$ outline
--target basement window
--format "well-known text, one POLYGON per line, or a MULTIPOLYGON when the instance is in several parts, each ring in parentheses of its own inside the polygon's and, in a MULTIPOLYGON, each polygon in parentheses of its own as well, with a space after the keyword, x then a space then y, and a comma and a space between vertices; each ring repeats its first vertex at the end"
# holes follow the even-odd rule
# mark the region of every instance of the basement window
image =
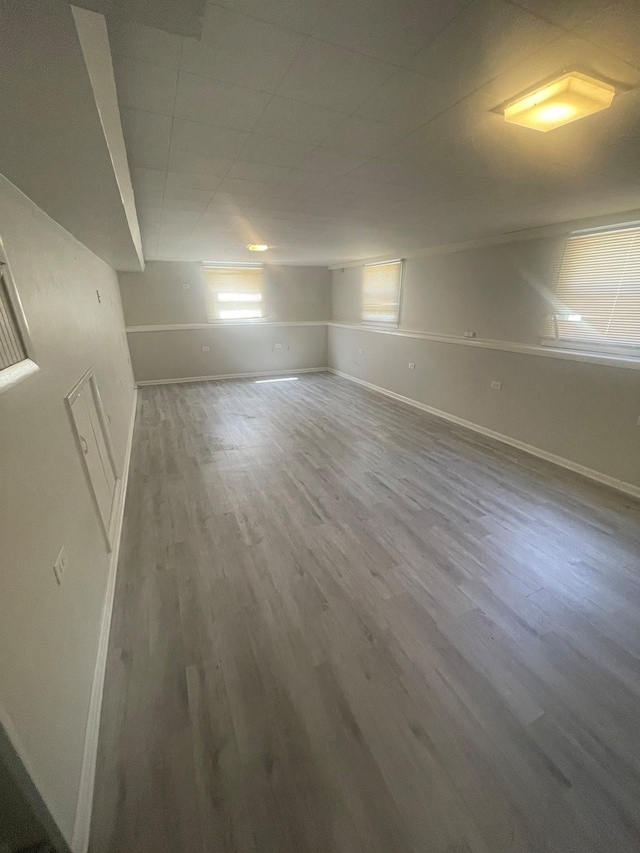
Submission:
POLYGON ((263 268, 259 266, 205 265, 204 270, 206 289, 206 306, 208 322, 257 320, 265 317, 264 284, 263 268))
POLYGON ((635 224, 603 230, 577 233, 567 239, 559 266, 555 284, 553 313, 547 317, 543 334, 543 344, 586 350, 600 350, 640 357, 640 226, 635 224))
POLYGON ((402 260, 396 260, 389 262, 365 265, 363 273, 362 288, 362 321, 366 323, 397 326, 399 322, 402 273, 402 260))
POLYGON ((0 392, 5 391, 38 370, 38 366, 29 357, 29 343, 27 326, 6 259, 0 246, 0 392))

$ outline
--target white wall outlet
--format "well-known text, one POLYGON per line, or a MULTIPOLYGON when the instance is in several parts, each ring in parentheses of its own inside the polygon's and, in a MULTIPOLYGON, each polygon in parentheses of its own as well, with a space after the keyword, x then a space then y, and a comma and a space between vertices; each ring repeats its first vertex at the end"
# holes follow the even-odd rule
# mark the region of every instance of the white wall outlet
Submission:
POLYGON ((274 350, 281 349, 282 349, 282 343, 274 343, 274 350))
POLYGON ((364 353, 364 349, 360 348, 358 350, 358 354, 361 355, 365 354, 364 353))
POLYGON ((58 555, 53 567, 54 574, 58 585, 61 585, 68 563, 66 552, 63 545, 58 555))
POLYGON ((201 348, 202 352, 208 352, 210 351, 210 347, 208 346, 202 346, 201 348))
POLYGON ((473 331, 466 331, 465 330, 464 335, 466 338, 474 338, 476 337, 476 333, 473 331))
POLYGON ((411 362, 408 364, 408 368, 411 370, 415 370, 416 364, 411 362))
POLYGON ((190 284, 186 282, 183 282, 182 284, 182 288, 185 290, 190 289, 190 284))
POLYGON ((491 388, 495 390, 501 390, 502 388, 502 383, 499 381, 491 381, 491 388))

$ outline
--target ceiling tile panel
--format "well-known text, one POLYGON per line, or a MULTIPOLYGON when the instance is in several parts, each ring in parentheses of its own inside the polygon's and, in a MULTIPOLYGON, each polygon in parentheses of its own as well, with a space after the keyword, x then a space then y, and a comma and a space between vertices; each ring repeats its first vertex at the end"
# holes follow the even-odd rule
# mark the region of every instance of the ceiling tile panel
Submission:
POLYGON ((355 114, 366 118, 381 120, 387 123, 410 129, 417 128, 453 104, 459 97, 458 86, 448 81, 430 79, 420 73, 402 69, 398 71, 375 93, 361 105, 355 114))
POLYGON ((121 107, 120 111, 122 128, 125 139, 129 166, 166 170, 168 162, 171 128, 171 116, 129 108, 121 107))
POLYGON ((459 16, 429 45, 411 59, 411 68, 432 77, 454 85, 459 95, 468 94, 504 70, 517 65, 545 44, 563 35, 562 30, 525 11, 500 0, 476 0, 459 16))
POLYGON ((571 29, 575 34, 583 37, 589 41, 610 51, 640 69, 640 4, 635 0, 618 0, 603 7, 594 17, 579 22, 571 29))
POLYGON ((406 129, 356 116, 352 116, 341 120, 338 126, 321 140, 324 147, 366 156, 374 156, 406 135, 406 129))
POLYGON ((230 159, 214 157, 196 152, 183 150, 178 148, 171 148, 169 156, 169 169, 176 172, 191 173, 197 175, 202 175, 206 174, 214 178, 216 177, 221 178, 228 172, 234 161, 230 159))
POLYGON ((400 65, 428 43, 469 4, 472 0, 331 0, 325 8, 313 30, 314 37, 371 56, 400 65))
POLYGON ((248 137, 248 132, 229 128, 215 126, 187 120, 175 117, 173 120, 171 134, 171 147, 214 157, 235 158, 240 152, 248 137))
POLYGON ((365 162, 366 157, 348 152, 336 151, 325 148, 315 148, 306 156, 300 164, 300 169, 337 176, 346 174, 365 162))
POLYGON ((201 40, 184 39, 179 68, 204 77, 270 92, 274 92, 302 45, 304 35, 216 6, 209 5, 201 40))
POLYGON ((296 167, 313 148, 295 141, 275 138, 251 133, 240 155, 240 159, 251 162, 284 167, 296 167))
POLYGON ((114 75, 117 87, 118 100, 120 107, 130 107, 172 116, 176 94, 177 70, 120 56, 113 57, 114 75))
POLYGON ((277 94, 338 111, 351 112, 359 106, 388 80, 396 69, 392 65, 325 42, 311 39, 304 44, 278 89, 277 94))
POLYGON ((526 10, 560 26, 570 28, 592 18, 597 14, 605 11, 612 6, 612 0, 563 0, 559 2, 555 0, 511 0, 512 4, 526 10))
POLYGON ((249 180, 263 181, 272 183, 281 180, 287 176, 291 170, 285 167, 277 166, 271 164, 253 163, 240 160, 236 160, 228 172, 228 177, 249 180))
POLYGON ((188 119, 192 121, 240 130, 251 130, 259 118, 271 96, 267 93, 222 82, 214 81, 204 77, 180 71, 178 77, 177 91, 175 102, 175 115, 179 118, 188 119))
POLYGON ((255 132, 275 137, 290 139, 303 143, 316 144, 344 118, 343 114, 314 105, 278 96, 274 96, 268 104, 255 127, 255 132))
POLYGON ((305 33, 310 33, 328 0, 219 0, 218 5, 241 12, 259 19, 297 31, 305 33))
POLYGON ((142 61, 174 69, 178 69, 182 43, 182 37, 151 27, 121 21, 111 16, 108 20, 108 30, 110 46, 113 55, 142 61))

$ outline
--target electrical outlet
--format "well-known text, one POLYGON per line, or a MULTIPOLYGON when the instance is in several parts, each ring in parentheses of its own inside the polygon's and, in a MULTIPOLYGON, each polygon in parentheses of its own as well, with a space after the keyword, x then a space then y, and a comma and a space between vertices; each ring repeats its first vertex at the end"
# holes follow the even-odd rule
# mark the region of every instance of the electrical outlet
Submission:
POLYGON ((491 381, 491 388, 495 390, 501 390, 502 388, 502 383, 499 381, 491 381))
POLYGON ((280 343, 275 343, 274 346, 274 350, 281 349, 282 349, 282 344, 280 343))
POLYGON ((411 370, 415 370, 416 365, 415 364, 410 362, 408 365, 408 368, 411 370))
POLYGON ((190 289, 190 284, 186 282, 183 282, 182 287, 185 290, 190 289))
POLYGON ((208 352, 210 351, 210 347, 208 346, 202 346, 201 348, 202 352, 208 352))
POLYGON ((474 338, 476 337, 476 333, 473 331, 466 331, 465 330, 464 335, 466 338, 474 338))
POLYGON ((61 585, 68 563, 66 552, 63 545, 58 555, 53 567, 54 575, 58 584, 61 585))
POLYGON ((364 349, 360 348, 358 350, 358 354, 361 355, 365 354, 364 353, 364 349))

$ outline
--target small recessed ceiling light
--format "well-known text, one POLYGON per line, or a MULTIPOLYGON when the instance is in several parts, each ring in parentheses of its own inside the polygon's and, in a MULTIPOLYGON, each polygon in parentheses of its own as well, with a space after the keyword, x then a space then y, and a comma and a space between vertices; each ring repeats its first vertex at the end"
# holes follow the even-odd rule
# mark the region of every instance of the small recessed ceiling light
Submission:
POLYGON ((247 249, 251 251, 256 251, 260 252, 268 250, 270 247, 266 244, 252 244, 247 244, 247 249))
POLYGON ((553 129, 609 107, 616 93, 615 88, 609 84, 578 72, 571 72, 561 76, 513 102, 504 109, 505 121, 545 132, 553 129))

